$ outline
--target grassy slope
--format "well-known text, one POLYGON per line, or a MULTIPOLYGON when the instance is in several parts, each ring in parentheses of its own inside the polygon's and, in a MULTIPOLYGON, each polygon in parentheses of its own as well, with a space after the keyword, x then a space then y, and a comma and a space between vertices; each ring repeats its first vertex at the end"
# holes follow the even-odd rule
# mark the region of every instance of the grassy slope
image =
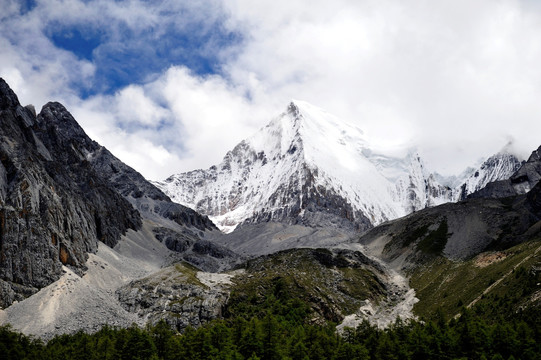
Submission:
POLYGON ((434 317, 440 307, 447 316, 454 316, 458 314, 463 306, 478 305, 494 309, 494 300, 500 298, 513 299, 514 311, 527 303, 534 293, 541 291, 541 286, 537 285, 539 281, 539 273, 533 270, 535 266, 541 264, 541 241, 530 241, 497 253, 490 252, 481 254, 471 260, 454 262, 442 257, 435 258, 424 266, 416 268, 411 274, 410 285, 416 290, 417 296, 420 300, 414 307, 414 312, 421 317, 429 318, 434 317))

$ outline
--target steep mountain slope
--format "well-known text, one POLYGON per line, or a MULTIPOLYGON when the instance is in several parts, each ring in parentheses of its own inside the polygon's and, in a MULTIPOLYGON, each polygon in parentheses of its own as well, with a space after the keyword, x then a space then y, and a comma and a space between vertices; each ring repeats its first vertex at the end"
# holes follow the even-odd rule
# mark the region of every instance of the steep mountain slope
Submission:
POLYGON ((505 152, 505 148, 504 150, 490 157, 481 164, 478 168, 471 171, 469 176, 464 180, 462 184, 458 186, 453 197, 453 201, 463 200, 472 194, 479 191, 487 186, 487 184, 497 181, 506 180, 518 171, 522 165, 515 155, 505 152))
MULTIPOLYGON (((105 183, 113 190, 125 198, 141 215, 145 222, 153 222, 153 236, 164 243, 170 250, 183 254, 183 258, 207 269, 215 269, 220 268, 219 261, 212 260, 200 252, 203 245, 196 243, 217 228, 210 220, 191 209, 171 201, 169 197, 145 179, 142 175, 113 156, 108 150, 89 138, 70 113, 60 103, 48 103, 37 118, 42 131, 35 135, 53 155, 55 159, 64 156, 66 149, 75 149, 77 157, 71 163, 83 163, 88 167, 105 183), (195 251, 191 251, 195 247, 195 251)), ((221 254, 226 258, 236 257, 229 251, 212 244, 206 244, 215 254, 221 254)), ((84 185, 86 179, 82 177, 81 181, 84 185)))
POLYGON ((52 143, 44 144, 40 137, 49 130, 44 126, 48 114, 54 114, 54 106, 47 104, 37 118, 31 107, 23 108, 15 95, 4 81, 0 79, 0 286, 0 306, 4 307, 33 293, 59 278, 62 273, 62 265, 71 266, 74 271, 80 274, 84 268, 88 253, 97 251, 98 240, 113 247, 128 229, 137 229, 141 227, 141 216, 127 201, 98 176, 88 163, 81 160, 81 155, 75 144, 58 148, 55 143, 62 141, 62 134, 50 133, 52 143))
POLYGON ((425 263, 423 268, 418 268, 410 273, 410 285, 416 290, 416 295, 420 300, 414 307, 415 314, 427 318, 435 318, 439 308, 449 317, 454 317, 462 311, 462 306, 471 307, 476 305, 490 318, 497 318, 501 316, 505 318, 513 317, 527 309, 541 309, 541 242, 539 238, 503 250, 483 252, 472 258, 464 261, 453 261, 439 257, 425 263))
POLYGON ((188 208, 174 203, 162 192, 147 181, 144 177, 112 155, 108 150, 89 138, 70 113, 59 103, 47 103, 37 119, 40 130, 35 135, 50 153, 55 162, 66 156, 66 148, 76 155, 69 164, 77 164, 82 163, 91 168, 97 176, 133 204, 136 209, 143 213, 145 218, 152 218, 156 220, 163 218, 171 220, 179 225, 193 227, 203 231, 216 229, 213 223, 205 217, 188 208))
MULTIPOLYGON (((162 242, 171 250, 177 253, 174 257, 178 260, 184 260, 204 269, 216 271, 236 261, 237 256, 230 251, 203 239, 217 230, 214 224, 205 216, 199 214, 191 209, 171 201, 169 197, 145 179, 142 175, 113 156, 108 150, 89 138, 70 113, 60 103, 48 103, 37 118, 42 130, 36 136, 55 157, 65 156, 66 149, 75 149, 77 157, 71 162, 75 164, 80 162, 92 169, 96 175, 113 190, 117 192, 132 204, 142 216, 144 222, 151 224, 153 230, 151 236, 162 242)), ((82 178, 80 182, 84 183, 86 179, 82 178)))
POLYGON ((541 208, 539 200, 541 196, 541 182, 527 194, 503 199, 471 199, 458 203, 451 203, 423 210, 393 221, 388 222, 361 235, 360 242, 375 250, 380 258, 398 264, 416 266, 422 262, 422 256, 441 255, 452 260, 467 259, 483 251, 506 248, 531 239, 538 235, 541 216, 541 208))
POLYGON ((209 219, 184 206, 174 203, 162 192, 147 181, 138 173, 113 156, 109 151, 90 139, 67 110, 60 103, 47 103, 37 116, 31 106, 23 109, 15 95, 4 81, 0 79, 0 160, 0 307, 8 307, 15 299, 19 301, 60 278, 63 272, 62 265, 67 266, 78 275, 82 275, 87 267, 88 254, 97 252, 99 241, 114 248, 128 229, 138 230, 144 225, 144 235, 150 243, 161 242, 174 253, 167 253, 161 262, 183 259, 209 270, 217 270, 236 262, 237 255, 228 250, 202 239, 217 228, 209 219))
POLYGON ((223 162, 206 170, 197 170, 172 176, 165 181, 154 183, 174 200, 210 217, 223 231, 230 232, 239 224, 254 224, 271 221, 315 227, 364 230, 387 220, 396 218, 426 207, 460 199, 491 181, 506 178, 518 168, 519 161, 512 155, 501 153, 487 160, 479 169, 466 173, 451 187, 427 169, 418 153, 412 149, 402 158, 383 155, 373 151, 363 132, 357 127, 346 123, 320 109, 300 100, 291 103, 286 111, 253 136, 239 144, 225 156, 223 162))

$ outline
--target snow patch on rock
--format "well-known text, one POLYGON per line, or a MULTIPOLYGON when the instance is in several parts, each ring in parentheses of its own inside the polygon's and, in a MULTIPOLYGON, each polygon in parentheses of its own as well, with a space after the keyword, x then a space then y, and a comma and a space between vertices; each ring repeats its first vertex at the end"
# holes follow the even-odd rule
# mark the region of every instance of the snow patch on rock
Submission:
POLYGON ((236 276, 243 273, 246 270, 242 269, 238 270, 228 273, 217 273, 201 272, 197 272, 196 275, 199 281, 210 288, 222 287, 232 285, 232 279, 236 276))

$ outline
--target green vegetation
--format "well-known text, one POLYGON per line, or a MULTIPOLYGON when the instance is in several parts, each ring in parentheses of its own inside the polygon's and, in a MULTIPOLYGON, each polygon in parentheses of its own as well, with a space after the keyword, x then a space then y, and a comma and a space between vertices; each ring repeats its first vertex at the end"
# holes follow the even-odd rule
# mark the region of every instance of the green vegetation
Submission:
MULTIPOLYGON (((175 331, 164 321, 144 329, 133 326, 127 329, 105 327, 92 335, 83 332, 58 336, 46 343, 20 334, 5 326, 0 328, 0 359, 92 359, 253 359, 374 359, 541 359, 541 309, 539 297, 541 293, 541 242, 527 242, 501 252, 484 253, 466 262, 454 262, 441 257, 434 257, 427 267, 417 268, 411 274, 411 285, 415 287, 420 301, 414 309, 423 321, 397 321, 385 331, 364 322, 355 329, 347 329, 341 334, 337 334, 335 318, 358 305, 355 301, 366 296, 378 297, 384 294, 382 286, 357 255, 350 252, 336 253, 320 249, 307 249, 283 252, 254 260, 247 265, 246 272, 235 278, 230 299, 224 310, 224 319, 211 322, 197 329, 189 327, 181 334, 175 331)), ((180 265, 167 270, 186 281, 198 281, 194 269, 180 265)), ((437 238, 448 232, 441 223, 433 236, 437 238)))
POLYGON ((204 288, 208 288, 208 286, 202 283, 197 277, 198 269, 186 262, 180 262, 165 268, 147 277, 134 281, 134 287, 140 288, 154 288, 165 282, 174 283, 180 283, 189 284, 204 288))
POLYGON ((437 257, 425 266, 416 268, 410 275, 410 284, 416 291, 416 296, 421 300, 414 306, 414 312, 421 317, 428 318, 435 316, 438 308, 449 316, 459 315, 462 305, 468 305, 478 298, 478 304, 487 307, 497 298, 505 298, 512 307, 512 311, 498 306, 499 312, 505 315, 515 313, 521 306, 525 306, 528 298, 535 290, 540 290, 535 279, 537 275, 527 270, 541 263, 541 252, 535 253, 541 242, 537 241, 520 244, 499 253, 483 253, 473 259, 463 262, 454 262, 442 257, 437 257), (486 295, 482 293, 491 286, 486 295))
POLYGON ((207 288, 209 287, 202 283, 201 282, 197 277, 197 273, 199 270, 195 267, 192 265, 188 263, 183 261, 183 262, 175 264, 174 266, 176 271, 184 275, 186 279, 185 282, 198 286, 199 286, 207 288))
POLYGON ((405 248, 415 243, 415 248, 425 254, 432 255, 440 255, 447 244, 447 241, 451 234, 448 233, 448 226, 447 219, 443 218, 440 222, 437 229, 431 230, 431 224, 423 224, 417 221, 409 224, 406 227, 400 234, 394 234, 391 241, 386 244, 384 248, 384 252, 392 252, 393 249, 400 248, 398 249, 405 248))
POLYGON ((464 309, 459 319, 446 322, 443 317, 427 322, 397 322, 387 330, 380 330, 365 322, 355 329, 347 329, 342 337, 336 334, 333 324, 317 325, 299 323, 297 314, 291 316, 277 315, 268 312, 262 317, 242 318, 216 321, 198 329, 189 328, 182 334, 174 333, 164 321, 142 330, 134 326, 127 329, 105 327, 95 334, 81 332, 71 335, 57 336, 46 344, 14 332, 8 327, 0 327, 0 353, 3 359, 56 359, 260 359, 376 359, 519 359, 541 359, 541 327, 538 320, 541 315, 540 311, 515 316, 512 320, 488 322, 477 312, 464 309))
POLYGON ((344 254, 336 254, 324 249, 299 249, 292 251, 285 251, 249 262, 245 273, 234 278, 231 293, 225 313, 228 318, 260 316, 269 311, 282 315, 274 310, 278 307, 285 306, 284 311, 295 311, 308 314, 314 322, 323 323, 327 321, 340 321, 344 316, 355 312, 366 298, 376 303, 384 296, 385 290, 375 275, 361 264, 358 259, 349 258, 344 254))
POLYGON ((429 226, 430 225, 425 225, 415 229, 415 230, 407 234, 404 238, 402 245, 404 247, 408 246, 416 240, 422 237, 427 233, 429 226))

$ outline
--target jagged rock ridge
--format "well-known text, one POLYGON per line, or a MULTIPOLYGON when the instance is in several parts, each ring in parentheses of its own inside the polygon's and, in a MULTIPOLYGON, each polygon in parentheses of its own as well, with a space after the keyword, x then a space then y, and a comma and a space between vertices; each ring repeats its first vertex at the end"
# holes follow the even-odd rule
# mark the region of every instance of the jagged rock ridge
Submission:
POLYGON ((470 171, 470 175, 466 179, 462 185, 457 188, 459 190, 455 195, 454 200, 464 200, 470 195, 482 189, 489 183, 509 178, 509 176, 519 170, 522 165, 516 156, 505 152, 501 152, 490 157, 486 160, 476 169, 470 171))
POLYGON ((173 221, 182 226, 192 226, 202 231, 216 229, 213 223, 207 218, 198 214, 193 210, 172 202, 169 197, 150 183, 139 173, 116 158, 104 147, 89 138, 70 113, 59 103, 48 103, 40 115, 43 119, 41 123, 44 129, 37 135, 46 146, 54 150, 53 159, 65 157, 64 149, 72 149, 78 156, 71 161, 72 164, 84 163, 91 167, 100 178, 129 201, 136 208, 147 217, 156 214, 160 217, 164 217, 173 221))

